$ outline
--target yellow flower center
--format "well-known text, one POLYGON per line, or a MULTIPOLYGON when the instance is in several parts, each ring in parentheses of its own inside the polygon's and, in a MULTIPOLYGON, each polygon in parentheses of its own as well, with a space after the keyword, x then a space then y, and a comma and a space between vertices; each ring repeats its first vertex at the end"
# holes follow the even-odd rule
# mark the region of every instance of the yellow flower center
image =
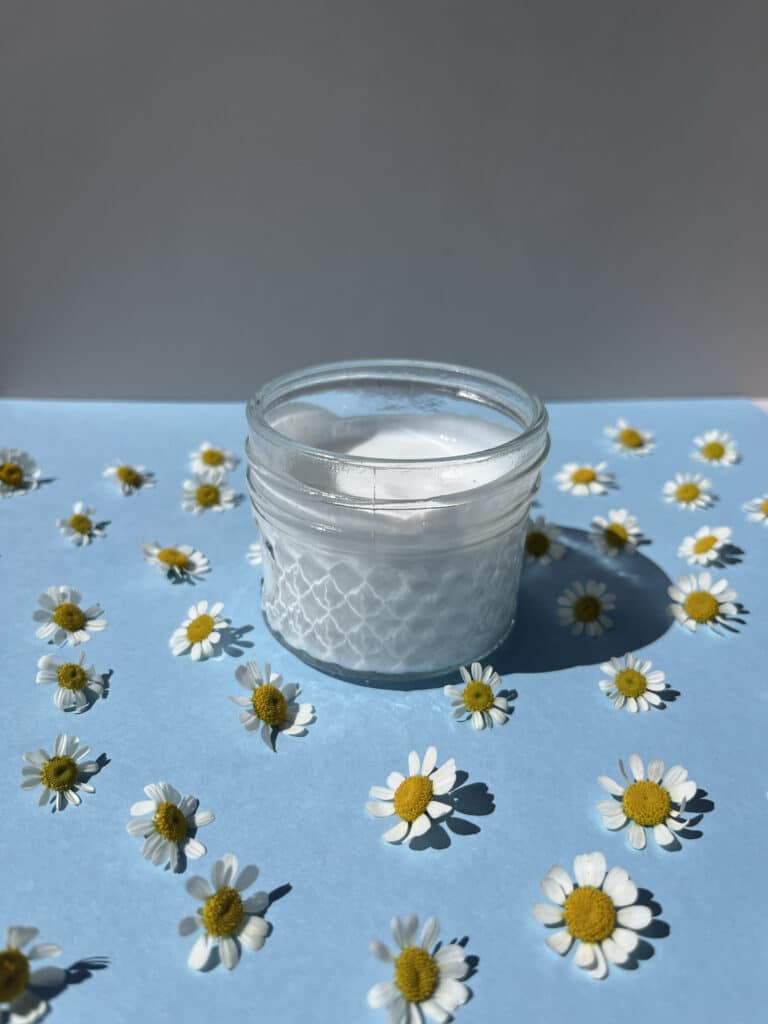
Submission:
POLYGON ((136 488, 140 486, 142 482, 142 477, 140 473, 132 467, 127 465, 124 465, 117 468, 117 478, 123 483, 129 486, 136 488))
POLYGON ((205 484, 198 487, 196 491, 196 500, 199 505, 206 508, 211 507, 219 503, 220 497, 220 490, 216 485, 210 484, 205 484))
POLYGON ((81 665, 74 663, 66 663, 59 666, 57 670, 57 680, 60 687, 68 690, 77 691, 84 689, 88 681, 88 675, 81 665))
POLYGON ((204 926, 209 934, 215 937, 221 937, 230 935, 237 930, 241 923, 245 913, 242 900, 238 892, 233 887, 223 887, 206 899, 201 911, 204 926))
POLYGON ((50 790, 58 792, 71 789, 78 777, 78 766, 70 756, 55 756, 43 764, 41 768, 41 779, 44 786, 50 790))
POLYGON ((208 466, 218 466, 222 464, 224 460, 223 452, 217 449, 212 448, 202 451, 201 456, 201 461, 208 466))
POLYGON ((647 688, 647 681, 645 676, 633 669, 626 668, 617 673, 614 682, 616 687, 624 696, 636 698, 644 693, 647 688))
POLYGON ((768 497, 761 502, 760 506, 760 510, 764 516, 768 516, 768 497))
POLYGON ((629 537, 629 533, 625 527, 618 523, 610 523, 603 531, 604 538, 608 546, 617 549, 623 548, 627 542, 629 537))
POLYGON ((271 726, 277 726, 283 723, 286 717, 287 703, 279 688, 271 684, 265 684, 255 687, 250 698, 254 712, 262 721, 271 726))
POLYGON ((602 607, 600 601, 593 595, 586 594, 577 598, 572 607, 574 618, 578 621, 584 623, 594 621, 599 617, 602 607))
POLYGON ((420 947, 410 946, 403 949, 395 961, 395 983, 406 1000, 411 1003, 420 1003, 431 997, 437 985, 438 975, 438 970, 436 961, 429 953, 420 947))
POLYGON ((215 621, 213 617, 207 614, 202 614, 191 621, 187 627, 187 636, 190 642, 194 643, 200 642, 208 637, 213 630, 215 625, 215 621))
POLYGON ((157 553, 157 560, 170 567, 181 569, 186 569, 189 563, 187 555, 174 547, 162 548, 157 553))
POLYGON ((566 898, 564 905, 564 919, 569 932, 576 938, 587 943, 601 942, 613 933, 616 923, 616 910, 613 902, 607 894, 594 886, 581 886, 573 890, 566 898))
POLYGON ((670 793, 657 783, 647 780, 635 781, 625 790, 622 800, 622 807, 627 816, 641 826, 654 826, 664 822, 669 815, 671 804, 670 793))
POLYGON ((153 819, 154 825, 158 833, 165 839, 178 844, 188 835, 188 821, 177 805, 166 800, 157 805, 153 819))
POLYGON ((624 447, 635 449, 642 447, 645 443, 642 435, 634 428, 628 427, 621 430, 618 436, 619 441, 624 447))
POLYGON ((78 533, 85 535, 91 532, 93 525, 92 520, 86 515, 76 513, 71 516, 69 520, 69 526, 78 533))
POLYGON ((696 540, 693 547, 694 553, 701 554, 710 551, 718 542, 718 538, 713 535, 706 535, 696 540))
POLYGON ((675 496, 678 501, 682 503, 689 503, 694 501, 700 496, 701 491, 698 485, 692 482, 688 482, 679 485, 675 491, 675 496))
POLYGON ((14 949, 0 950, 0 1004, 11 1003, 19 997, 26 987, 30 977, 29 961, 22 953, 14 949))
POLYGON ((723 444, 717 441, 712 441, 703 445, 700 450, 705 459, 713 461, 719 461, 724 455, 726 450, 723 444))
POLYGON ((425 812, 433 794, 433 784, 427 776, 419 775, 413 775, 402 782, 395 791, 394 802, 395 812, 405 821, 412 822, 425 812))
POLYGON ((464 687, 462 694, 463 701, 467 709, 471 711, 486 711, 492 707, 494 702, 494 695, 491 686, 481 680, 473 680, 464 687))
POLYGON ((539 557, 547 553, 550 547, 550 541, 548 537, 544 532, 538 531, 532 531, 527 534, 525 541, 525 547, 526 553, 534 557, 539 557))
POLYGON ((595 481, 597 476, 596 472, 592 469, 588 467, 580 467, 572 472, 571 479, 574 484, 588 484, 595 481))
POLYGON ((84 613, 78 605, 70 602, 63 602, 54 609, 52 615, 53 621, 61 628, 69 632, 75 632, 83 629, 86 623, 86 618, 84 613))
POLYGON ((0 463, 0 481, 7 486, 14 488, 18 488, 23 481, 23 470, 18 464, 11 462, 0 463))
POLYGON ((719 604, 716 598, 712 594, 707 591, 694 591, 687 595, 684 604, 684 608, 688 615, 697 622, 702 623, 710 622, 716 618, 719 610, 719 604))

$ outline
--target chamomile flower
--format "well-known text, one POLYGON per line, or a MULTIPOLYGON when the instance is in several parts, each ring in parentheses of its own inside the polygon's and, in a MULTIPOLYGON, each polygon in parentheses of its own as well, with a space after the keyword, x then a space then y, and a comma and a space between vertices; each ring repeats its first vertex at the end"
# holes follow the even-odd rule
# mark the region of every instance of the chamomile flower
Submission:
POLYGON ((465 685, 461 688, 451 685, 444 686, 444 694, 451 699, 451 714, 453 718, 464 720, 471 719, 473 728, 479 730, 505 724, 508 720, 508 700, 496 693, 501 683, 501 678, 490 664, 484 668, 478 661, 471 665, 470 670, 462 666, 459 671, 465 685))
POLYGON ((214 445, 208 441, 204 441, 198 449, 190 453, 190 463, 193 473, 201 473, 211 469, 217 469, 227 472, 232 471, 238 464, 240 460, 232 451, 214 445))
POLYGON ((237 496, 235 490, 225 482, 224 472, 218 469, 214 470, 209 469, 195 475, 194 479, 184 481, 183 487, 182 508, 199 515, 208 510, 220 512, 234 508, 237 502, 237 496))
POLYGON ((155 474, 150 472, 142 465, 133 466, 122 462, 122 460, 116 460, 114 464, 105 469, 103 475, 112 479, 116 486, 123 495, 128 495, 144 488, 155 487, 155 474))
POLYGON ((386 841, 394 843, 405 839, 409 841, 422 835, 430 829, 434 821, 446 816, 453 810, 450 804, 437 798, 446 796, 455 784, 456 772, 454 759, 450 759, 437 769, 437 749, 431 745, 426 751, 422 761, 414 750, 408 754, 408 778, 397 772, 392 772, 387 778, 387 787, 373 786, 369 795, 375 799, 366 803, 366 810, 375 817, 397 816, 400 820, 382 836, 386 841))
POLYGON ((717 633, 729 616, 737 615, 738 607, 734 602, 738 593, 728 586, 727 580, 721 579, 714 583, 710 572, 703 572, 698 575, 694 574, 679 577, 676 584, 670 586, 667 591, 673 603, 668 606, 669 611, 677 621, 694 633, 700 625, 707 625, 717 633))
POLYGON ((42 806, 50 802, 55 804, 55 809, 62 812, 68 804, 78 805, 82 802, 79 792, 94 793, 95 789, 87 780, 97 773, 100 767, 97 761, 83 761, 91 749, 87 746, 79 746, 79 737, 61 733, 56 738, 53 756, 43 749, 24 753, 23 758, 27 763, 23 768, 21 787, 26 789, 43 786, 37 805, 42 806))
POLYGON ((199 801, 195 796, 182 796, 171 784, 162 781, 143 787, 147 799, 134 803, 129 812, 135 817, 125 826, 131 836, 145 838, 141 853, 143 857, 158 866, 170 865, 173 871, 183 870, 184 864, 183 858, 198 859, 206 853, 206 847, 195 837, 198 829, 211 823, 215 819, 211 811, 198 811, 199 801))
POLYGON ((173 655, 180 655, 191 648, 190 657, 196 661, 210 657, 221 640, 221 631, 229 625, 229 621, 219 615, 224 605, 220 602, 214 603, 210 608, 205 600, 191 606, 188 611, 188 616, 174 632, 169 642, 173 655))
POLYGON ((186 578, 196 578, 210 571, 210 565, 206 556, 201 552, 195 549, 190 545, 182 545, 163 547, 158 542, 141 544, 142 553, 145 561, 154 566, 170 580, 178 580, 186 578))
POLYGON ((529 522, 524 544, 525 564, 537 563, 544 566, 549 565, 552 561, 562 558, 566 551, 566 546, 559 542, 560 534, 559 530, 554 524, 545 522, 545 516, 539 515, 533 520, 529 522))
POLYGON ((235 669, 235 677, 242 687, 249 692, 249 696, 231 696, 229 700, 244 709, 240 715, 240 720, 248 731, 260 731, 261 738, 270 749, 275 750, 275 739, 279 733, 294 736, 306 735, 306 726, 314 720, 314 706, 308 703, 297 704, 296 699, 300 689, 299 685, 291 683, 283 684, 281 674, 272 672, 269 663, 265 663, 263 677, 257 662, 249 661, 235 669))
POLYGON ((108 621, 100 617, 103 610, 97 603, 85 609, 80 608, 81 594, 77 589, 66 586, 54 586, 38 597, 38 602, 42 607, 32 614, 35 621, 42 623, 36 631, 37 637, 58 644, 67 643, 72 646, 89 641, 91 633, 105 630, 108 621))
POLYGON ((606 613, 615 609, 615 595, 608 591, 604 583, 589 579, 585 584, 575 580, 558 598, 558 617, 561 625, 570 627, 570 631, 575 637, 584 634, 591 637, 598 636, 613 626, 613 621, 606 613))
POLYGON ((547 945, 562 957, 575 944, 574 963, 599 980, 605 978, 608 972, 608 963, 625 964, 640 943, 637 931, 646 928, 653 918, 649 906, 637 904, 638 890, 625 869, 616 866, 606 871, 606 860, 601 852, 575 856, 573 867, 575 885, 567 871, 559 865, 552 866, 541 883, 541 888, 552 903, 535 903, 532 909, 534 919, 547 926, 565 925, 563 929, 552 933, 546 939, 547 945))
POLYGON ((732 534, 731 527, 712 527, 704 526, 697 531, 695 535, 685 537, 678 550, 678 556, 686 558, 689 564, 707 565, 720 559, 723 547, 729 544, 732 534))
POLYGON ((40 471, 35 460, 28 453, 16 448, 8 448, 0 447, 0 497, 8 497, 25 493, 30 490, 36 489, 39 485, 40 471))
POLYGON ((87 506, 82 502, 77 502, 73 507, 72 515, 67 518, 60 518, 56 520, 56 524, 62 534, 70 540, 74 545, 79 546, 90 544, 95 537, 103 537, 107 535, 103 523, 98 523, 94 521, 95 509, 87 506))
POLYGON ((605 472, 606 462, 601 462, 595 465, 579 463, 567 463, 555 477, 561 491, 569 492, 576 496, 598 495, 605 493, 607 486, 611 485, 614 479, 611 473, 605 472))
POLYGON ((701 509, 710 507, 714 502, 711 482, 700 474, 676 473, 674 480, 665 483, 663 489, 664 500, 668 503, 674 503, 683 508, 694 509, 701 509))
POLYGON ((426 919, 417 943, 418 918, 414 913, 401 918, 393 917, 391 924, 392 933, 399 952, 393 953, 388 946, 377 940, 371 943, 371 952, 376 958, 393 967, 394 980, 377 983, 368 991, 367 1002, 372 1009, 387 1008, 389 1024, 420 1024, 426 1016, 432 1020, 442 1022, 450 1021, 455 1010, 467 1001, 470 993, 461 980, 467 976, 469 969, 463 945, 455 943, 436 946, 440 930, 439 922, 433 917, 426 919))
POLYGON ((651 453, 655 448, 652 433, 632 426, 623 418, 619 418, 614 426, 609 426, 604 429, 604 434, 612 440, 612 447, 615 452, 636 455, 645 455, 651 453))
POLYGON ((85 653, 82 651, 77 661, 60 662, 58 656, 53 654, 46 654, 39 659, 36 684, 56 684, 53 699, 57 708, 66 711, 73 710, 77 713, 85 710, 96 700, 104 695, 104 679, 91 665, 85 666, 85 653))
POLYGON ((664 761, 655 759, 648 762, 647 775, 641 758, 633 753, 628 760, 631 777, 626 772, 623 763, 619 760, 619 769, 626 783, 626 787, 606 776, 599 776, 597 781, 614 799, 600 802, 598 806, 605 828, 617 831, 629 822, 628 841, 635 850, 643 850, 646 845, 646 828, 652 828, 654 838, 659 846, 666 847, 675 844, 674 832, 683 829, 688 822, 679 816, 684 812, 686 802, 695 796, 697 784, 688 778, 687 770, 680 765, 671 766, 667 771, 664 761))
POLYGON ((62 952, 59 946, 51 943, 39 943, 28 949, 25 954, 22 950, 38 935, 38 928, 22 926, 10 926, 6 933, 5 949, 0 949, 0 1006, 6 1008, 7 1016, 3 1014, 1 1019, 8 1024, 31 1024, 42 1019, 49 1011, 49 1004, 40 992, 49 989, 58 989, 66 979, 65 971, 51 966, 33 971, 32 962, 42 959, 58 957, 62 952))
POLYGON ((251 565, 257 567, 262 564, 263 558, 262 544, 259 542, 255 542, 250 544, 246 554, 246 558, 251 565))
POLYGON ((642 536, 642 531, 639 526, 637 518, 633 516, 626 509, 610 510, 607 517, 595 516, 592 521, 593 531, 591 535, 592 542, 601 553, 612 557, 621 553, 634 554, 638 543, 642 536))
POLYGON ((660 707, 663 699, 658 695, 666 689, 666 676, 661 670, 651 671, 653 662, 638 658, 630 652, 624 655, 624 664, 616 657, 600 665, 601 671, 609 678, 599 681, 599 687, 608 697, 616 710, 624 708, 630 713, 649 711, 651 706, 660 707))
POLYGON ((743 506, 744 510, 747 514, 749 521, 754 522, 761 523, 765 526, 768 526, 768 493, 749 501, 743 506))
POLYGON ((269 895, 262 890, 246 897, 244 893, 256 880, 260 870, 254 865, 246 865, 240 871, 237 858, 230 852, 213 864, 211 872, 211 886, 199 875, 187 880, 186 889, 201 905, 194 916, 185 917, 179 924, 178 933, 183 936, 191 934, 202 927, 203 931, 192 947, 187 962, 190 968, 203 971, 210 963, 216 951, 222 966, 231 971, 239 961, 242 945, 254 951, 261 948, 270 929, 262 915, 269 905, 269 895))
POLYGON ((710 429, 702 435, 694 438, 693 442, 696 448, 692 455, 696 460, 715 465, 732 465, 739 461, 739 456, 735 441, 731 439, 729 434, 710 429))

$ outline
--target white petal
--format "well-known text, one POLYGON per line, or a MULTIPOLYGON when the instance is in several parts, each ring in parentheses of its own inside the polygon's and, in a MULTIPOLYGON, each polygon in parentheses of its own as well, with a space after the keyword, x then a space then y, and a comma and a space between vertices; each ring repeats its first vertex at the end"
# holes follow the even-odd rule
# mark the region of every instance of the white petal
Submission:
POLYGON ((603 884, 603 890, 611 899, 617 907, 631 905, 637 898, 637 887, 630 879, 627 870, 614 865, 608 872, 603 884))
POLYGON ((619 924, 625 928, 637 930, 642 929, 648 926, 652 919, 652 914, 649 907, 635 904, 631 906, 620 908, 617 912, 617 920, 619 924))
POLYGON ((535 903, 532 908, 532 914, 535 920, 546 925, 551 925, 561 923, 563 919, 563 913, 562 908, 546 903, 535 903))
POLYGON ((574 860, 574 874, 577 882, 581 885, 600 887, 605 876, 606 870, 605 858, 601 852, 597 851, 591 854, 577 855, 574 860))
POLYGON ((641 850, 645 848, 646 844, 646 840, 645 829, 633 821, 630 823, 628 835, 628 839, 631 846, 637 850, 641 850))
POLYGON ((573 942, 573 937, 567 929, 563 929, 548 936, 545 940, 547 945, 555 952, 562 956, 566 954, 570 948, 573 942))
POLYGON ((421 775, 429 776, 435 767, 437 760, 437 749, 433 746, 429 746, 426 751, 421 766, 421 775))
POLYGON ((188 966, 193 969, 202 970, 208 963, 212 949, 212 945, 209 936, 205 932, 198 937, 191 949, 187 961, 188 966))
POLYGON ((388 842, 392 843, 401 841, 407 834, 409 829, 408 822, 402 820, 383 834, 383 839, 388 842))
POLYGON ((203 878, 199 876, 192 876, 186 881, 185 886, 188 893, 196 899, 202 902, 212 894, 211 889, 207 881, 203 878))
POLYGON ((240 958, 240 946, 238 942, 231 937, 222 937, 219 941, 219 952, 221 963, 226 969, 231 970, 236 966, 240 958))
POLYGON ((547 875, 554 879, 561 887, 566 895, 570 893, 573 889, 573 883, 570 876, 566 870, 559 865, 553 865, 548 870, 547 875))
POLYGON ((388 1006, 394 1000, 397 995, 397 988, 392 982, 386 981, 375 984, 369 991, 367 997, 368 1004, 371 1008, 376 1009, 388 1006))

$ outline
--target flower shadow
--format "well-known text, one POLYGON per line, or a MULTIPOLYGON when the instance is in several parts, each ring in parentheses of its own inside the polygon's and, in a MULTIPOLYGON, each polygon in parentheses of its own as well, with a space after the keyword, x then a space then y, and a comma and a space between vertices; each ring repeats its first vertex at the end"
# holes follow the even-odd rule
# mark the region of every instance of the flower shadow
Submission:
POLYGON ((441 850, 449 847, 451 843, 449 832, 457 836, 477 835, 481 830, 479 825, 463 816, 485 816, 491 814, 495 809, 494 795, 485 783, 479 782, 467 784, 469 776, 467 772, 458 770, 453 787, 443 799, 451 805, 451 812, 445 817, 432 822, 430 829, 422 835, 410 841, 409 848, 418 851, 429 849, 441 850))
POLYGON ((637 969, 642 961, 650 960, 655 954, 654 946, 648 940, 653 939, 657 940, 668 937, 671 931, 670 926, 660 918, 662 907, 653 897, 653 893, 649 890, 642 888, 638 888, 637 904, 648 907, 652 915, 652 920, 644 929, 637 929, 637 933, 640 938, 637 946, 624 963, 616 966, 620 969, 632 971, 637 969))
MULTIPOLYGON (((264 917, 274 903, 285 896, 292 891, 292 884, 286 883, 268 892, 268 897, 269 901, 266 908, 258 915, 264 919, 268 929, 264 937, 265 944, 275 930, 273 924, 264 917)), ((208 962, 200 969, 201 973, 209 973, 221 964, 218 946, 215 946, 211 951, 208 962)), ((241 958, 243 951, 241 947, 241 958)))
POLYGON ((221 629, 221 641, 219 649, 221 652, 231 657, 239 657, 243 655, 246 649, 253 648, 254 644, 253 641, 242 639, 248 634, 254 630, 254 625, 246 625, 239 627, 234 627, 230 625, 221 629))
POLYGON ((745 551, 739 547, 733 544, 725 544, 720 550, 716 559, 709 563, 709 567, 722 568, 739 564, 743 561, 745 551))
MULTIPOLYGON (((54 966, 43 968, 35 972, 39 980, 39 984, 34 984, 31 978, 28 987, 31 992, 40 999, 49 1002, 57 998, 70 986, 80 984, 92 978, 94 974, 109 967, 111 962, 108 958, 99 956, 79 960, 65 968, 54 966)), ((6 1009, 0 1009, 0 1024, 8 1024, 21 1018, 6 1009)), ((43 1012, 42 1016, 47 1016, 50 1007, 43 1012)), ((43 1019, 39 1015, 34 1020, 43 1019)))

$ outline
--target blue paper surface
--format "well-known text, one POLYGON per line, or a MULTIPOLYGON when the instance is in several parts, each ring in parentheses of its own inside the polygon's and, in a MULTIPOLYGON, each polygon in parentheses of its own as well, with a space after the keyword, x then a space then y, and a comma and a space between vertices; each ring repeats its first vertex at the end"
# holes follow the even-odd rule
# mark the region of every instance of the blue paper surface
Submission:
MULTIPOLYGON (((237 405, 0 402, 0 443, 30 451, 50 482, 30 494, 0 501, 0 548, 3 698, 0 704, 3 887, 0 924, 34 924, 44 940, 61 944, 65 967, 89 957, 109 957, 109 966, 69 986, 52 1000, 52 1020, 70 1022, 258 1020, 275 1022, 387 1020, 365 1004, 368 987, 390 974, 367 950, 371 938, 389 939, 389 918, 411 911, 441 918, 444 940, 468 936, 467 952, 479 958, 470 1002, 456 1012, 457 1021, 677 1022, 683 1020, 746 1022, 760 1014, 764 988, 767 822, 765 622, 768 611, 768 528, 748 522, 742 503, 768 491, 768 418, 748 400, 557 404, 550 407, 552 446, 539 498, 545 516, 568 528, 574 550, 554 566, 526 568, 518 631, 498 655, 505 686, 518 692, 509 724, 481 734, 451 720, 441 684, 410 691, 368 688, 321 675, 281 648, 267 631, 259 611, 260 570, 246 563, 246 550, 258 536, 246 502, 232 512, 194 516, 180 509, 189 452, 206 439, 240 452, 245 432, 244 409, 237 405), (670 934, 649 940, 654 954, 632 971, 616 968, 600 983, 549 950, 530 910, 548 866, 600 849, 658 901, 670 934), (493 813, 465 818, 480 828, 467 836, 448 831, 449 847, 416 851, 381 841, 387 825, 364 812, 369 788, 430 744, 494 795, 493 813), (193 939, 176 935, 177 922, 197 907, 183 885, 228 850, 262 868, 257 888, 292 887, 266 913, 274 929, 260 953, 246 951, 235 971, 193 972, 185 964, 193 939), (715 806, 680 852, 630 850, 626 835, 605 830, 595 806, 605 795, 595 780, 633 752, 684 765, 715 806), (110 624, 83 649, 99 671, 112 671, 109 696, 79 717, 55 709, 51 687, 34 685, 37 659, 54 649, 35 637, 37 594, 58 583, 78 587, 86 604, 99 601, 110 624), (728 578, 749 613, 738 633, 691 635, 665 616, 667 580, 695 570, 676 554, 680 541, 703 525, 730 525, 744 561, 713 573, 728 578), (152 867, 124 828, 145 784, 165 778, 217 817, 200 835, 209 853, 180 876, 152 867), (316 706, 317 718, 305 738, 279 737, 276 755, 238 722, 234 669, 248 658, 270 662, 316 706), (36 792, 20 790, 22 752, 52 745, 58 731, 74 732, 111 761, 95 779, 96 793, 58 815, 36 806, 36 792), (614 710, 598 686, 605 655, 643 648, 680 696, 664 710, 634 715, 614 710), (191 603, 222 600, 225 614, 253 647, 201 663, 172 655, 167 642, 191 603), (556 597, 572 579, 603 578, 617 594, 616 632, 598 640, 572 638, 557 624, 556 597), (583 535, 593 516, 626 506, 652 541, 636 557, 600 558, 583 535), (207 554, 213 569, 197 586, 175 586, 142 560, 139 542, 190 543, 207 554), (564 462, 606 459, 619 489, 588 499, 559 492, 553 478, 564 462), (677 472, 698 472, 710 477, 720 499, 712 510, 689 511, 664 503, 661 486, 677 472), (691 458, 693 436, 715 426, 734 435, 743 457, 739 466, 705 468, 691 458), (82 549, 71 546, 54 525, 79 499, 94 506, 109 535, 82 549), (619 416, 655 433, 656 451, 644 459, 614 455, 601 431, 619 416), (158 486, 124 498, 101 473, 117 457, 155 471, 158 486)), ((245 491, 242 464, 231 478, 245 491)))

